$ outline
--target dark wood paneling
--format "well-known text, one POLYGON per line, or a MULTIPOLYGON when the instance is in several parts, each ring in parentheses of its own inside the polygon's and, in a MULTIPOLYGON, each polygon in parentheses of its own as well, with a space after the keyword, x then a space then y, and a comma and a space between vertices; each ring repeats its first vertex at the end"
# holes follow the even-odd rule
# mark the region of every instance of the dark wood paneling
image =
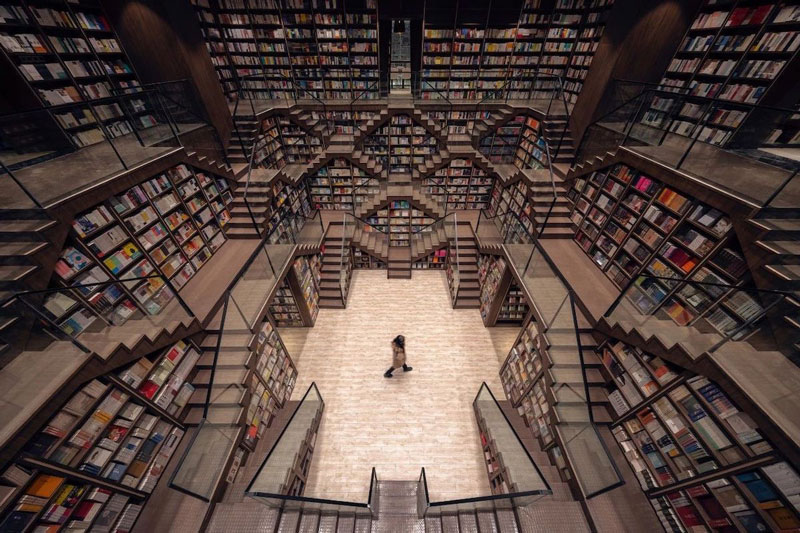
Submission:
POLYGON ((611 109, 612 102, 611 93, 614 78, 658 83, 692 21, 701 0, 675 0, 667 2, 656 0, 616 0, 611 12, 604 32, 570 119, 570 125, 575 143, 579 142, 588 125, 611 109))
POLYGON ((186 78, 190 80, 210 122, 217 130, 223 143, 227 146, 232 130, 232 118, 224 95, 202 35, 194 10, 188 1, 136 0, 103 0, 103 5, 143 84, 186 78))

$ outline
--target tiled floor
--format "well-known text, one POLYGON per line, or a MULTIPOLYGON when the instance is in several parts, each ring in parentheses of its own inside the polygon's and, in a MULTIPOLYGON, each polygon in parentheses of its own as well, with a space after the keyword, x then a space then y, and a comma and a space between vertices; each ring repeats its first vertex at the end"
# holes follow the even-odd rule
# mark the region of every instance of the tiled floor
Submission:
POLYGON ((515 328, 485 328, 476 309, 452 309, 443 272, 414 272, 412 280, 387 280, 385 271, 355 271, 347 310, 321 309, 314 328, 281 329, 281 334, 298 367, 299 376, 293 399, 300 399, 312 381, 316 382, 326 404, 305 496, 366 502, 372 466, 381 480, 415 480, 425 466, 432 501, 490 494, 481 454, 472 401, 484 380, 500 400, 503 396, 498 371, 519 330, 515 328), (382 378, 391 361, 390 341, 396 334, 406 335, 408 362, 415 368, 411 373, 396 372, 393 379, 382 378))

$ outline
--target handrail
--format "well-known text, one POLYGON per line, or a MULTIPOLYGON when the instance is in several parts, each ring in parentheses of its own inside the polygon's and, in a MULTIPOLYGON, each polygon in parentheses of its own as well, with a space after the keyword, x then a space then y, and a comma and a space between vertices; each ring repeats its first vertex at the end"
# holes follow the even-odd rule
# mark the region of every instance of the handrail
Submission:
POLYGON ((352 129, 353 127, 352 136, 355 138, 357 131, 358 131, 357 122, 355 118, 355 112, 353 108, 354 103, 361 99, 361 97, 371 91, 374 86, 379 85, 380 80, 378 79, 371 83, 362 91, 356 97, 351 100, 349 104, 350 116, 352 123, 352 129))

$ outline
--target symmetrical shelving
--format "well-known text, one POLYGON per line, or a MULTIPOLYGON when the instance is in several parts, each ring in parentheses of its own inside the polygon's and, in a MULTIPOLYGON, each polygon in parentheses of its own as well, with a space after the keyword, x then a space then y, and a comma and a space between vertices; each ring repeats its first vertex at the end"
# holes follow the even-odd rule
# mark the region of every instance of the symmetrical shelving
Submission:
POLYGON ((377 180, 371 180, 368 173, 345 158, 334 158, 308 178, 311 197, 311 202, 316 209, 328 209, 352 211, 355 205, 359 205, 379 190, 377 180))
POLYGON ((434 154, 438 153, 438 143, 435 137, 424 128, 418 125, 409 115, 397 114, 374 132, 363 139, 362 151, 376 160, 382 168, 388 169, 389 173, 410 174, 413 168, 423 163, 434 154))
POLYGON ((673 367, 657 357, 620 342, 609 341, 597 348, 603 363, 603 371, 618 388, 608 395, 616 415, 611 429, 644 491, 658 490, 659 495, 650 499, 666 531, 690 530, 694 527, 751 531, 778 531, 796 528, 800 523, 798 508, 799 478, 794 470, 783 461, 750 416, 736 407, 732 399, 716 384, 707 379, 673 367), (677 483, 684 483, 680 490, 668 490, 677 483), (684 485, 696 478, 696 484, 684 485))
POLYGON ((126 97, 124 105, 129 109, 123 110, 118 100, 110 97, 139 86, 137 76, 106 17, 100 2, 93 0, 75 2, 64 0, 45 1, 39 0, 19 0, 3 7, 0 13, 0 49, 17 69, 45 108, 53 108, 54 116, 75 147, 82 147, 131 133, 135 130, 157 125, 157 115, 146 98, 126 97), (132 116, 134 125, 128 120, 132 116))
POLYGON ((193 0, 209 52, 226 93, 232 98, 240 87, 247 98, 268 100, 289 98, 352 99, 365 91, 361 98, 376 98, 378 93, 377 81, 379 77, 378 30, 377 2, 370 0, 364 2, 337 0, 312 0, 299 2, 292 0, 193 0))
POLYGON ((595 172, 586 179, 578 179, 569 193, 574 205, 571 217, 577 228, 575 240, 618 287, 625 287, 632 278, 636 280, 627 296, 641 312, 663 312, 680 325, 690 325, 701 319, 723 334, 745 323, 763 309, 760 302, 750 293, 715 286, 679 283, 683 280, 724 285, 741 285, 748 272, 744 258, 733 233, 730 219, 719 211, 625 165, 621 164, 595 172), (675 279, 675 281, 636 277, 640 273, 675 279))
POLYGON ((424 179, 424 191, 431 196, 441 205, 447 205, 447 210, 462 209, 484 209, 488 206, 494 179, 486 174, 484 170, 478 167, 469 159, 452 159, 448 166, 438 170, 432 175, 424 179))
POLYGON ((719 2, 708 0, 702 5, 661 81, 662 85, 681 93, 673 98, 664 94, 654 98, 643 119, 645 124, 682 135, 697 137, 701 141, 723 146, 736 135, 751 109, 747 104, 758 104, 790 62, 794 61, 800 48, 800 7, 792 2, 751 2, 743 1, 719 2), (715 99, 715 108, 710 112, 708 98, 715 99))
POLYGON ((55 283, 66 288, 45 298, 44 308, 65 331, 72 334, 80 334, 97 319, 109 324, 119 325, 137 313, 158 314, 174 297, 173 288, 179 289, 204 265, 226 240, 225 226, 231 217, 227 206, 233 200, 225 178, 213 177, 181 163, 77 216, 72 224, 72 233, 55 266, 55 283), (91 285, 116 280, 123 283, 68 289, 71 285, 91 285), (146 277, 157 274, 163 277, 123 282, 127 279, 146 277))

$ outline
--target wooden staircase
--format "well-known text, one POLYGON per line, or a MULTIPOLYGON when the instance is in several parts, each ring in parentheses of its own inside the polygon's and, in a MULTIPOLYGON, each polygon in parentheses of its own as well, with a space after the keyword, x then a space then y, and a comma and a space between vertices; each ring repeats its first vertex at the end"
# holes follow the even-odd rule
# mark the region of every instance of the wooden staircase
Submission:
POLYGON ((378 231, 367 225, 361 224, 355 228, 351 244, 355 247, 359 248, 361 251, 370 255, 384 263, 388 263, 389 257, 388 237, 385 233, 378 231))
POLYGON ((349 264, 352 260, 349 252, 350 240, 342 238, 344 229, 340 221, 330 222, 323 240, 320 285, 320 308, 344 308, 350 281, 350 271, 349 264), (341 273, 343 269, 347 271, 346 278, 346 286, 343 293, 341 283, 341 273))
POLYGON ((470 222, 465 221, 457 223, 456 232, 457 246, 452 245, 450 251, 450 260, 458 264, 459 283, 457 292, 454 296, 454 308, 480 308, 480 287, 478 275, 478 243, 470 222))

